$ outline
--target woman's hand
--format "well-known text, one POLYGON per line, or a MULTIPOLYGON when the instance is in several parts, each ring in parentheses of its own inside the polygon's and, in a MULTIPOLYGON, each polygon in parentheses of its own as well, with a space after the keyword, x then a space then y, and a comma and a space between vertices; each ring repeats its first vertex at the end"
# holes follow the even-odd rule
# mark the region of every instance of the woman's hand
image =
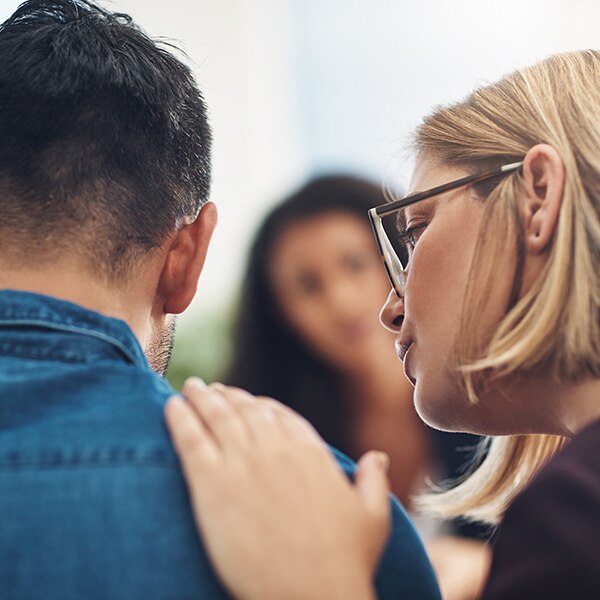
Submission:
POLYGON ((257 398, 239 389, 215 384, 208 387, 198 379, 189 379, 183 389, 187 402, 178 397, 171 398, 166 408, 166 419, 188 483, 199 531, 217 572, 232 594, 240 600, 374 599, 373 574, 388 533, 390 515, 386 456, 375 452, 367 453, 359 463, 355 483, 350 482, 338 466, 325 444, 307 422, 294 412, 271 399, 257 398))

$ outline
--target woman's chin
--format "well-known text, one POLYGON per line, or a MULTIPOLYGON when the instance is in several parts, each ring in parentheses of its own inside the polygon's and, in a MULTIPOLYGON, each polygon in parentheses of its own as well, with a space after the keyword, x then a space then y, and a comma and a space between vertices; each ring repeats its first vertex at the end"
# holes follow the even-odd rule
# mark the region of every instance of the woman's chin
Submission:
POLYGON ((418 378, 415 383, 414 401, 415 409, 419 416, 426 424, 435 429, 451 432, 472 432, 473 426, 470 422, 469 411, 470 406, 465 398, 454 393, 446 391, 437 391, 422 384, 418 378))

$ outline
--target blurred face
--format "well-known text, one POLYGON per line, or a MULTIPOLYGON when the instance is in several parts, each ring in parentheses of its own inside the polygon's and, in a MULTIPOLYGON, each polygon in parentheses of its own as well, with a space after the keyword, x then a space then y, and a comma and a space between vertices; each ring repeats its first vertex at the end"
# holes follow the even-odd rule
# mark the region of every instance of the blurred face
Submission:
MULTIPOLYGON (((396 333, 396 347, 399 355, 404 361, 405 372, 415 387, 414 401, 419 415, 429 424, 442 429, 483 432, 487 430, 491 421, 504 418, 497 411, 492 415, 493 404, 482 402, 474 406, 470 404, 458 386, 453 374, 456 362, 455 353, 467 283, 480 228, 484 204, 475 197, 472 189, 465 188, 417 203, 404 209, 404 223, 411 251, 404 299, 391 292, 381 314, 383 324, 396 333)), ((504 313, 512 281, 511 254, 508 250, 506 256, 492 265, 495 275, 495 285, 486 301, 488 305, 479 318, 482 336, 490 334, 504 313)), ((411 193, 422 191, 465 176, 466 172, 461 169, 442 167, 424 159, 417 164, 411 184, 411 193)))
POLYGON ((362 219, 352 214, 340 211, 334 211, 303 219, 287 226, 282 230, 274 246, 270 266, 270 275, 275 295, 284 316, 298 334, 312 350, 330 364, 342 370, 359 370, 385 352, 389 353, 394 338, 378 324, 378 311, 388 292, 388 284, 366 216, 362 219))

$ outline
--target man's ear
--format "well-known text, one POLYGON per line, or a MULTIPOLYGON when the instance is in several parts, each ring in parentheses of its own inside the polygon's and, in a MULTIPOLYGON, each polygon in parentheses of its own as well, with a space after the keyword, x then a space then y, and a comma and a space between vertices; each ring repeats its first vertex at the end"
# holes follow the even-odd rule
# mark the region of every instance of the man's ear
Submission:
POLYGON ((179 229, 171 241, 160 276, 158 290, 164 304, 163 309, 165 313, 177 314, 181 313, 189 306, 195 295, 200 274, 203 268, 212 234, 217 222, 217 212, 215 204, 209 201, 201 209, 196 219, 191 223, 185 225, 179 229))
POLYGON ((534 146, 527 152, 522 169, 523 186, 524 192, 520 205, 520 210, 525 226, 525 246, 527 252, 534 255, 540 254, 546 250, 552 239, 555 231, 562 202, 566 177, 564 164, 560 155, 555 148, 547 144, 539 144, 534 146))

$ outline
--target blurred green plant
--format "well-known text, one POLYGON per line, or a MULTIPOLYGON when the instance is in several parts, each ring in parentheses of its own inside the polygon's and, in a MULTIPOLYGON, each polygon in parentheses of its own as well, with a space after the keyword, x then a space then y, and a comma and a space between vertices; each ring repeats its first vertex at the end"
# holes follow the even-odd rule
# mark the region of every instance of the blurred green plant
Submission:
POLYGON ((178 323, 172 359, 167 375, 168 381, 176 390, 180 390, 186 378, 193 375, 201 377, 207 383, 220 380, 224 375, 231 352, 231 341, 230 336, 232 316, 232 310, 230 306, 225 309, 199 313, 198 315, 178 323))

